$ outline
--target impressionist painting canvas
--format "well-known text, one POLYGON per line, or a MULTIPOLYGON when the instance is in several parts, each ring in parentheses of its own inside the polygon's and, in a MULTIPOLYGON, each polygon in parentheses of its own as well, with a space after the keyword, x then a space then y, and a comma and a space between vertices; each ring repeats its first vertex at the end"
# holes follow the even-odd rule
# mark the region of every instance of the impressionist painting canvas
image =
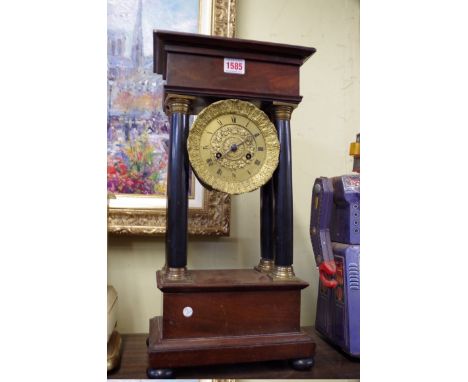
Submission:
POLYGON ((169 122, 163 111, 163 81, 161 76, 153 73, 153 45, 152 34, 154 29, 161 29, 197 33, 199 21, 199 0, 108 0, 108 74, 107 169, 107 185, 109 193, 140 197, 145 196, 153 198, 166 196, 166 179, 168 156, 169 130, 169 122))

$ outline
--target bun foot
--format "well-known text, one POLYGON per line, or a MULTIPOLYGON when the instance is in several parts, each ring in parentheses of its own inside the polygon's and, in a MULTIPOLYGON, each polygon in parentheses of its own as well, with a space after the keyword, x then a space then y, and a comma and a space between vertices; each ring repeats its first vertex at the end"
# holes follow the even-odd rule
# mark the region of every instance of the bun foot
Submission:
POLYGON ((147 374, 148 378, 153 379, 169 379, 173 378, 174 372, 173 374, 173 369, 160 369, 148 368, 147 370, 147 374))
POLYGON ((305 358, 301 359, 291 360, 291 365, 295 370, 302 371, 307 370, 314 366, 314 359, 312 358, 305 358))

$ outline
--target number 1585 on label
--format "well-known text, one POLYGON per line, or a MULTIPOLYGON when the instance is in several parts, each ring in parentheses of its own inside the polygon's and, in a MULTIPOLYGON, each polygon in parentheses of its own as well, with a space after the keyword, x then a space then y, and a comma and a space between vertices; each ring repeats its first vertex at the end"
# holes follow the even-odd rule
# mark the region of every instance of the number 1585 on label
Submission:
POLYGON ((224 73, 241 74, 245 74, 245 61, 244 59, 224 58, 224 73))

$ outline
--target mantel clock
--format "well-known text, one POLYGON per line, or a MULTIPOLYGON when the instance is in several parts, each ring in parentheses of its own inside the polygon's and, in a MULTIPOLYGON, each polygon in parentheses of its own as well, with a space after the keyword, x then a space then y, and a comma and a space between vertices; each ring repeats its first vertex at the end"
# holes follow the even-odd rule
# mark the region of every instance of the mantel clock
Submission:
POLYGON ((171 125, 167 187, 166 265, 157 274, 157 285, 163 294, 163 315, 150 319, 150 333, 148 339, 148 377, 153 378, 171 378, 177 367, 275 360, 290 360, 295 369, 306 369, 312 367, 316 344, 300 326, 300 291, 309 285, 295 276, 293 268, 293 226, 290 115, 303 98, 299 94, 299 68, 315 52, 314 48, 165 31, 154 31, 154 72, 163 75, 166 111, 171 125), (187 270, 187 235, 188 177, 190 165, 199 180, 205 187, 232 194, 240 194, 260 188, 260 259, 258 264, 250 269, 187 270), (193 127, 189 126, 189 115, 196 115, 193 127))

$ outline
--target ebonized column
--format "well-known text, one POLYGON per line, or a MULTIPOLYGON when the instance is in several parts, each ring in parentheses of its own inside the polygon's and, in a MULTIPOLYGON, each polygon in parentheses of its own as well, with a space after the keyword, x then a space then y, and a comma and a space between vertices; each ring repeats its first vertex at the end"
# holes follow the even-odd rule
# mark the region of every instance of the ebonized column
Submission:
POLYGON ((261 238, 260 242, 261 252, 261 258, 259 263, 255 268, 256 270, 267 273, 271 272, 273 270, 274 262, 274 239, 273 241, 274 233, 274 188, 273 181, 271 178, 260 190, 260 232, 261 238))
POLYGON ((179 280, 186 278, 187 250, 188 222, 188 211, 189 163, 186 145, 189 129, 189 120, 192 97, 174 96, 169 95, 166 100, 166 107, 170 122, 170 136, 167 181, 166 237, 166 255, 165 276, 169 279, 179 280))
POLYGON ((272 278, 285 279, 294 278, 293 263, 293 204, 292 181, 291 144, 290 122, 291 114, 295 105, 284 104, 280 103, 274 103, 273 108, 273 113, 274 123, 276 127, 280 144, 279 164, 273 176, 274 186, 274 202, 275 208, 274 221, 275 243, 275 265, 272 274, 272 278))

